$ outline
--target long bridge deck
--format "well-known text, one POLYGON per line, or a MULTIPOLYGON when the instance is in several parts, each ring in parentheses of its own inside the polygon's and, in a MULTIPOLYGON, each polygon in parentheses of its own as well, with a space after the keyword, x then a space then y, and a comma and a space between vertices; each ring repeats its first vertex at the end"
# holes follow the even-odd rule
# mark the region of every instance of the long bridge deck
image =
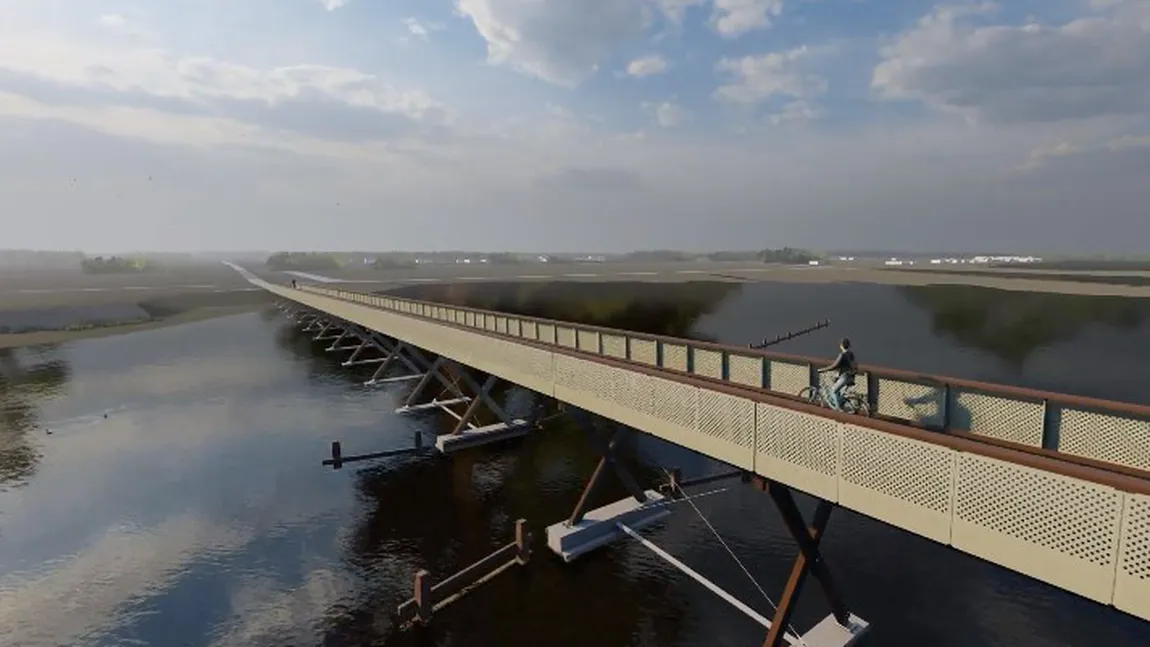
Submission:
POLYGON ((410 344, 750 472, 1150 621, 1150 407, 865 366, 864 386, 873 416, 854 416, 810 405, 794 396, 817 381, 818 360, 717 344, 657 336, 375 294, 305 285, 293 289, 248 276, 251 282, 289 302, 410 344))

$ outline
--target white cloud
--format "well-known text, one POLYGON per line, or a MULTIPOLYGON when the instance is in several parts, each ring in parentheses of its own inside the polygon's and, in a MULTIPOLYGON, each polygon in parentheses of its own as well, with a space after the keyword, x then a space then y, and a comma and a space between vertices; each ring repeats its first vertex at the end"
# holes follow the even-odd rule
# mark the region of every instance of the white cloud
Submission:
POLYGON ((649 3, 645 0, 559 0, 539 1, 517 0, 457 0, 457 12, 470 19, 487 44, 488 62, 510 66, 524 73, 558 85, 574 86, 596 71, 601 63, 617 45, 640 38, 649 19, 649 3))
POLYGON ((774 125, 780 125, 786 123, 802 123, 811 121, 817 118, 821 115, 821 111, 810 103, 804 100, 797 100, 788 102, 782 106, 781 110, 776 113, 768 115, 768 121, 774 125))
POLYGON ((318 0, 319 4, 327 11, 334 11, 347 5, 350 0, 318 0))
POLYGON ((408 17, 403 19, 403 24, 411 35, 422 40, 427 41, 431 32, 444 30, 445 26, 440 23, 423 23, 413 17, 408 17))
POLYGON ((1042 166, 1049 160, 1068 156, 1079 152, 1079 149, 1067 142, 1064 141, 1052 146, 1039 148, 1031 150, 1025 162, 1016 169, 1020 171, 1028 171, 1036 169, 1042 166))
POLYGON ((1144 2, 1107 3, 1102 11, 1061 24, 1047 26, 1033 21, 1018 25, 979 26, 969 21, 972 16, 989 16, 996 8, 989 4, 936 9, 881 50, 882 60, 873 72, 872 86, 881 97, 892 99, 916 99, 940 109, 991 122, 1047 121, 1150 114, 1150 3, 1144 2))
POLYGON ((691 118, 691 113, 675 103, 666 101, 657 103, 648 102, 643 104, 643 108, 652 113, 656 123, 661 127, 666 128, 670 128, 681 124, 687 121, 691 118))
POLYGON ((781 14, 783 6, 782 0, 713 0, 714 10, 712 21, 715 30, 724 37, 733 38, 740 36, 750 31, 769 27, 773 18, 781 14))
MULTIPOLYGON (((337 140, 393 139, 426 127, 443 127, 453 120, 445 107, 421 91, 399 89, 377 76, 348 68, 303 64, 261 69, 200 56, 181 56, 157 47, 122 44, 99 44, 65 39, 47 33, 0 38, 0 91, 20 95, 57 110, 98 108, 107 112, 135 108, 182 116, 216 130, 286 132, 337 140)), ((0 114, 25 114, 18 99, 9 97, 7 109, 0 107, 0 114)))
POLYGON ((631 60, 626 67, 626 73, 631 76, 636 77, 643 77, 665 73, 670 67, 667 61, 660 55, 655 54, 645 56, 631 60))
POLYGON ((785 51, 769 53, 757 56, 748 56, 737 59, 721 59, 715 69, 731 75, 731 80, 717 89, 714 94, 721 101, 737 104, 757 104, 774 98, 809 99, 825 93, 828 85, 823 77, 803 71, 801 64, 812 56, 812 50, 805 46, 785 51))

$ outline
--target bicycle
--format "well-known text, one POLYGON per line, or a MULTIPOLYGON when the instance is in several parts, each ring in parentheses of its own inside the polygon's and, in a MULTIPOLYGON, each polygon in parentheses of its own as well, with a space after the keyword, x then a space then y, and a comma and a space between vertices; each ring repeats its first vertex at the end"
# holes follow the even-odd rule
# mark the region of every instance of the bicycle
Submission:
MULTIPOLYGON (((853 384, 843 391, 841 398, 841 409, 844 413, 870 416, 869 404, 866 396, 854 390, 853 384)), ((817 406, 831 408, 825 398, 824 387, 806 386, 798 393, 799 397, 808 402, 817 406)))

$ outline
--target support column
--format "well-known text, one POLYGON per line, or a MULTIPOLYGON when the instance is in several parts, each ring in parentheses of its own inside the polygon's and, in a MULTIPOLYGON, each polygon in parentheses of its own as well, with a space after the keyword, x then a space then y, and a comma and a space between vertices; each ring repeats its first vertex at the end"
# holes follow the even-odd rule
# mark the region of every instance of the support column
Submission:
POLYGON ((397 411, 406 413, 414 410, 437 408, 456 419, 456 423, 451 432, 437 437, 436 446, 439 451, 446 453, 526 435, 532 427, 526 419, 514 419, 491 397, 491 392, 498 382, 498 376, 489 375, 482 385, 478 384, 463 366, 440 357, 433 361, 424 377, 408 399, 406 405, 397 411), (437 377, 447 393, 455 395, 455 399, 441 400, 437 397, 426 403, 415 404, 424 388, 428 385, 432 377, 437 377), (481 406, 485 405, 499 419, 492 424, 477 426, 473 421, 481 406), (443 373, 444 366, 455 366, 457 381, 450 381, 443 373), (456 413, 449 406, 467 401, 469 405, 463 414, 456 413), (457 382, 462 382, 466 390, 460 388, 457 382), (473 392, 472 396, 466 395, 466 391, 473 392))
POLYGON ((780 647, 787 643, 786 632, 789 628, 792 615, 808 575, 814 575, 832 613, 802 636, 804 643, 814 645, 833 645, 837 647, 853 644, 868 628, 867 623, 850 612, 842 597, 820 550, 820 544, 835 504, 820 499, 812 521, 808 526, 797 506, 790 488, 778 482, 756 476, 751 479, 757 488, 768 493, 779 512, 786 527, 800 549, 796 558, 778 604, 763 647, 780 647))
POLYGON ((598 433, 591 418, 581 410, 572 407, 567 409, 571 418, 581 426, 600 453, 600 460, 568 519, 547 527, 548 547, 568 562, 586 553, 613 542, 623 536, 620 524, 636 530, 655 523, 671 513, 664 503, 665 497, 656 491, 642 489, 632 474, 619 459, 617 449, 626 428, 618 424, 609 438, 598 433), (592 496, 610 467, 629 493, 629 497, 592 510, 588 510, 592 496))

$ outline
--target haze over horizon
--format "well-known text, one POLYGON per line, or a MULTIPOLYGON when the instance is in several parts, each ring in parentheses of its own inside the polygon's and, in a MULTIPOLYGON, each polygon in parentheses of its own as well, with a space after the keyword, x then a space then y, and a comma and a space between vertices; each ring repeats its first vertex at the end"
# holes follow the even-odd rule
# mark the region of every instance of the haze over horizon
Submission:
POLYGON ((168 0, 46 0, 0 6, 0 243, 9 249, 184 250, 432 249, 586 251, 755 249, 765 247, 1105 253, 1145 252, 1150 229, 1150 3, 1145 0, 1055 0, 943 5, 901 0, 405 0, 383 3, 360 0, 168 0))

